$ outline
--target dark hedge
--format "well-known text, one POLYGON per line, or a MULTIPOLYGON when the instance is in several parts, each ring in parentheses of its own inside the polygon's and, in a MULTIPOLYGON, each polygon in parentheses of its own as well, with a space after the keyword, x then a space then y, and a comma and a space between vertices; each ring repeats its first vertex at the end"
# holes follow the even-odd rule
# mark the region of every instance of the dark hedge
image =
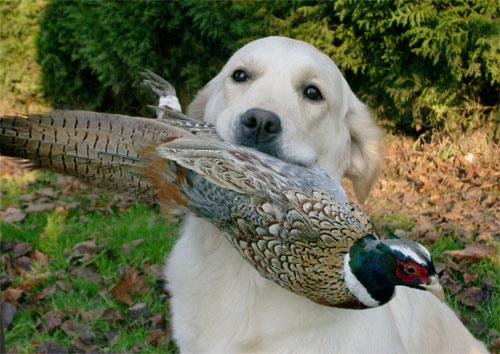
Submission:
POLYGON ((101 2, 81 1, 69 2, 57 1, 49 2, 42 17, 38 45, 39 61, 43 70, 43 91, 54 106, 151 115, 145 104, 156 101, 140 83, 140 70, 151 69, 171 81, 178 89, 183 105, 187 104, 197 90, 220 70, 225 61, 236 49, 256 38, 271 35, 283 35, 310 42, 329 55, 336 61, 356 93, 376 111, 381 121, 387 126, 408 131, 436 127, 449 129, 472 128, 498 119, 500 71, 500 7, 493 1, 358 1, 341 0, 332 2, 283 1, 279 2, 201 1, 101 2))

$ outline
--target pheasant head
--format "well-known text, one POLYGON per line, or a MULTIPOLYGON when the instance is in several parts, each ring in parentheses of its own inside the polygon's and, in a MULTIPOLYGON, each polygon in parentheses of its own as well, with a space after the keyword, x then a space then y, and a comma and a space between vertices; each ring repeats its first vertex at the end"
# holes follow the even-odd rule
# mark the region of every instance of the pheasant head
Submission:
POLYGON ((395 286, 406 286, 418 289, 428 290, 438 297, 441 301, 444 301, 444 294, 439 282, 430 254, 427 249, 418 243, 409 240, 397 239, 380 240, 373 235, 369 234, 356 242, 344 259, 343 270, 345 283, 350 292, 364 305, 368 307, 377 307, 387 302, 395 295, 395 286))

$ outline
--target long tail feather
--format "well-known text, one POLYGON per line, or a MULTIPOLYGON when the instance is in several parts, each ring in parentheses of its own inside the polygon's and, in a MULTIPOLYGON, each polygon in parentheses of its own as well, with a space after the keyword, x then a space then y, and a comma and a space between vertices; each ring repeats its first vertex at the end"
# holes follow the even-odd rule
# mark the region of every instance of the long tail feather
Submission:
POLYGON ((152 186, 150 179, 144 176, 140 167, 144 167, 146 163, 141 156, 141 151, 147 147, 169 141, 176 137, 193 136, 190 132, 156 120, 118 115, 79 111, 55 111, 47 114, 24 116, 9 116, 0 118, 0 151, 2 155, 21 158, 30 160, 33 166, 77 177, 87 182, 105 189, 129 194, 145 202, 155 201, 157 192, 152 186))

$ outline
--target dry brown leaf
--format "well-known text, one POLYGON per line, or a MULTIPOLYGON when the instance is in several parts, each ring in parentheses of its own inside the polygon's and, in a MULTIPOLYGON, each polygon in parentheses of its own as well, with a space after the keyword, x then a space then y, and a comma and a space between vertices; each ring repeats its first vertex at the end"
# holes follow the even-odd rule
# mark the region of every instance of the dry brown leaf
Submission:
POLYGON ((101 320, 110 321, 108 322, 114 323, 118 321, 122 321, 124 318, 123 314, 118 310, 111 308, 109 308, 105 310, 101 317, 101 320))
POLYGON ((2 299, 13 304, 14 304, 20 299, 24 292, 23 290, 18 287, 14 287, 12 286, 5 289, 7 290, 2 291, 2 299))
POLYGON ((72 340, 73 350, 74 352, 85 353, 95 352, 97 348, 96 344, 95 343, 95 337, 90 333, 85 333, 80 336, 72 340))
POLYGON ((128 318, 132 320, 135 320, 141 317, 143 317, 149 314, 151 312, 150 311, 147 304, 142 302, 140 302, 129 308, 128 313, 128 318))
POLYGON ((35 191, 35 192, 38 196, 53 197, 57 197, 58 193, 56 192, 51 188, 43 188, 35 191))
POLYGON ((70 319, 71 320, 67 320, 62 323, 61 328, 66 334, 68 336, 73 336, 81 332, 85 329, 85 325, 82 324, 74 320, 70 319))
POLYGON ((29 204, 27 208, 24 211, 27 213, 36 213, 44 211, 52 210, 56 207, 55 203, 38 203, 34 204, 29 204))
POLYGON ((156 347, 159 345, 164 345, 164 346, 168 345, 170 339, 167 335, 164 330, 158 329, 154 329, 146 338, 146 339, 152 346, 156 347))
POLYGON ((38 274, 34 275, 30 275, 27 279, 24 280, 23 284, 23 288, 25 291, 29 291, 36 286, 47 280, 51 273, 47 272, 45 273, 38 274))
POLYGON ((91 322, 100 317, 101 316, 101 312, 97 310, 91 310, 85 311, 83 308, 79 307, 77 308, 77 312, 80 316, 83 321, 87 322, 91 322))
POLYGON ((152 276, 156 279, 162 279, 163 277, 163 268, 162 266, 157 264, 153 264, 145 269, 144 272, 147 274, 152 276))
POLYGON ((67 316, 63 311, 59 310, 54 310, 45 314, 42 318, 45 322, 45 328, 48 332, 55 328, 60 326, 62 324, 62 320, 66 318, 67 316))
POLYGON ((51 284, 46 287, 41 291, 38 293, 34 295, 31 295, 30 297, 35 300, 39 300, 44 298, 55 293, 56 289, 56 285, 55 284, 51 284))
POLYGON ((139 273, 134 267, 129 270, 122 275, 121 275, 119 283, 112 286, 109 291, 112 297, 117 300, 125 303, 130 306, 132 303, 131 295, 143 295, 150 291, 150 288, 145 278, 139 275, 139 273))
POLYGON ((33 248, 31 244, 26 242, 24 243, 19 243, 15 245, 13 249, 14 253, 14 257, 18 257, 23 256, 32 251, 33 248))
POLYGON ((455 297, 461 303, 468 306, 480 306, 484 304, 485 302, 485 297, 481 288, 477 287, 473 287, 469 288, 455 297))
POLYGON ((497 352, 500 351, 500 337, 495 339, 491 342, 490 347, 492 351, 492 352, 497 351, 497 352))
POLYGON ((31 260, 27 257, 26 256, 22 256, 12 260, 12 263, 14 268, 18 274, 23 276, 24 275, 31 270, 31 268, 30 264, 31 260))
POLYGON ((126 283, 120 281, 119 283, 112 285, 110 289, 109 290, 110 295, 116 300, 124 303, 128 305, 132 305, 132 299, 129 293, 128 292, 128 287, 126 283))
POLYGON ((45 265, 47 262, 47 256, 40 251, 38 250, 34 250, 30 257, 31 259, 41 265, 45 265))
POLYGON ((68 263, 71 263, 74 259, 78 259, 79 262, 83 263, 88 261, 97 255, 97 253, 101 251, 100 249, 93 240, 88 240, 76 244, 73 248, 73 252, 67 260, 68 263))
POLYGON ((0 213, 1 219, 5 222, 9 222, 11 223, 16 222, 20 222, 25 219, 26 215, 21 209, 14 207, 10 207, 5 210, 5 211, 0 213))
POLYGON ((470 244, 472 245, 467 245, 464 249, 460 250, 448 250, 443 253, 448 254, 457 259, 472 262, 479 262, 484 258, 494 254, 498 251, 493 247, 476 244, 470 244))
POLYGON ((160 313, 148 319, 145 323, 145 324, 149 326, 153 329, 165 329, 166 322, 162 314, 160 313))
POLYGON ((476 273, 474 273, 467 271, 463 274, 465 284, 467 285, 471 283, 475 282, 478 277, 478 274, 476 273))
POLYGON ((34 353, 37 354, 67 354, 68 350, 59 345, 60 344, 54 341, 50 341, 40 346, 34 353))

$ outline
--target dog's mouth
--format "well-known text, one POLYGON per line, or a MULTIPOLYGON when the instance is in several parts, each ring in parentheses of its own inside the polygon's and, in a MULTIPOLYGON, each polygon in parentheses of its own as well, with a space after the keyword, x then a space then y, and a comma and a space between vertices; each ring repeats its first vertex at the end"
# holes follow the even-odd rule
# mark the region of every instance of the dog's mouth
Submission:
POLYGON ((281 118, 274 112, 259 108, 250 108, 239 116, 233 129, 233 135, 229 140, 233 143, 257 150, 268 155, 293 164, 307 166, 314 164, 316 160, 315 154, 307 146, 296 146, 296 141, 293 145, 284 143, 286 140, 285 133, 281 118))
POLYGON ((291 145, 293 144, 288 145, 284 143, 285 137, 281 136, 277 139, 273 141, 251 141, 247 139, 241 139, 241 135, 237 134, 230 139, 228 139, 231 143, 240 145, 251 148, 285 162, 305 167, 312 167, 317 161, 316 154, 307 146, 299 144, 291 145))

